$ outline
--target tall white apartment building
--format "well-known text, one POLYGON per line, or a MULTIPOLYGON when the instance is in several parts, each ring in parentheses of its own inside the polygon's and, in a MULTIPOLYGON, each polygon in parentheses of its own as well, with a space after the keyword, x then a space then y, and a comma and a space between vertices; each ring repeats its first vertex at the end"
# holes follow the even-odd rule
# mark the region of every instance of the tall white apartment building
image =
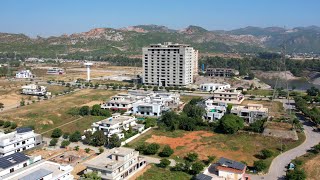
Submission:
POLYGON ((12 154, 16 152, 20 152, 37 146, 41 144, 42 140, 42 139, 41 135, 34 133, 34 131, 30 128, 17 128, 17 131, 12 132, 7 134, 0 134, 0 157, 5 156, 12 154))
POLYGON ((174 44, 167 42, 163 44, 151 44, 150 46, 142 48, 143 54, 143 83, 147 85, 166 86, 185 86, 189 84, 193 83, 193 79, 194 75, 198 73, 197 71, 198 67, 198 51, 188 45, 182 44, 174 44))

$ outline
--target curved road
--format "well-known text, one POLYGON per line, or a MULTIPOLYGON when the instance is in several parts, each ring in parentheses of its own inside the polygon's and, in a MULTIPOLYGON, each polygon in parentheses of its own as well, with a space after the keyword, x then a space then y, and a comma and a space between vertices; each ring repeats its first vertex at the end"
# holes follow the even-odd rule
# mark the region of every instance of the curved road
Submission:
POLYGON ((303 124, 304 130, 306 137, 306 139, 304 143, 303 143, 299 146, 295 148, 285 152, 277 156, 272 162, 268 173, 264 175, 258 176, 260 175, 251 175, 252 180, 262 180, 260 179, 269 180, 280 180, 284 179, 286 168, 287 165, 294 159, 299 156, 306 154, 309 149, 320 142, 320 132, 314 131, 316 130, 312 125, 312 123, 305 121, 303 116, 297 114, 297 116, 303 124))

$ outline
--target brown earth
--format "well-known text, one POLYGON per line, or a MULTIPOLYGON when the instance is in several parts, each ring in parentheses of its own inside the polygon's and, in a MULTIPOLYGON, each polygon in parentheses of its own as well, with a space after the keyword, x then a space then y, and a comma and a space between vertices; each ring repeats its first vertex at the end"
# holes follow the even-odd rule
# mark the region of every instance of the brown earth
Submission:
POLYGON ((307 176, 307 180, 318 180, 320 176, 320 165, 319 167, 320 161, 320 155, 316 156, 316 157, 312 159, 307 161, 303 166, 303 168, 306 172, 307 176))

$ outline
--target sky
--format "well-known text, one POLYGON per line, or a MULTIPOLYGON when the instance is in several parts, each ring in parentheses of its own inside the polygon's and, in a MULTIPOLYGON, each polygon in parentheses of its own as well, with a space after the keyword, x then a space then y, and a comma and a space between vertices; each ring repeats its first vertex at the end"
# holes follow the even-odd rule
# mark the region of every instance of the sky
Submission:
POLYGON ((228 30, 250 26, 268 27, 275 26, 290 28, 294 27, 315 25, 320 26, 320 0, 0 0, 0 32, 17 33, 22 33, 32 36, 41 36, 45 37, 55 35, 70 34, 78 32, 84 32, 94 28, 103 27, 118 28, 136 25, 147 24, 152 24, 163 25, 173 29, 183 29, 190 25, 195 25, 203 27, 209 30, 228 30))

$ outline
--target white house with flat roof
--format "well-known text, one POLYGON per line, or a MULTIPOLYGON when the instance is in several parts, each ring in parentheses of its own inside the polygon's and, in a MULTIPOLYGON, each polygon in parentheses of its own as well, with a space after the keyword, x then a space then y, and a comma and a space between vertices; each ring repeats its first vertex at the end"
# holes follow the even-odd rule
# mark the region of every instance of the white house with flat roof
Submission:
POLYGON ((29 70, 23 70, 18 72, 17 72, 15 77, 19 79, 26 79, 33 78, 33 75, 31 71, 29 70))
POLYGON ((41 86, 34 84, 30 84, 28 85, 22 86, 22 94, 28 95, 43 96, 47 94, 47 88, 45 86, 41 86))
POLYGON ((227 88, 229 89, 218 90, 214 91, 213 94, 213 98, 212 98, 214 102, 218 103, 235 104, 241 104, 244 99, 244 95, 239 91, 238 91, 234 88, 227 88))
POLYGON ((0 136, 0 157, 5 156, 12 154, 16 152, 21 152, 28 149, 41 145, 42 141, 42 138, 40 134, 36 134, 31 128, 17 128, 17 130, 13 132, 7 134, 1 133, 0 136))
POLYGON ((0 178, 2 180, 73 180, 74 178, 72 174, 71 173, 73 169, 73 167, 69 165, 62 165, 49 161, 41 160, 39 161, 31 164, 17 170, 0 178))
POLYGON ((104 133, 107 137, 111 137, 113 134, 117 134, 118 135, 120 139, 125 137, 124 136, 123 130, 129 130, 129 126, 134 127, 139 124, 137 124, 137 120, 134 116, 130 116, 120 115, 119 113, 115 113, 110 117, 106 119, 96 122, 95 121, 92 125, 92 133, 99 130, 103 131, 104 133))
POLYGON ((266 118, 268 117, 268 108, 263 107, 263 105, 261 104, 248 104, 245 106, 236 106, 232 107, 231 112, 231 113, 243 118, 244 118, 247 123, 252 123, 256 120, 266 118))
POLYGON ((207 92, 219 90, 222 90, 231 88, 230 84, 224 83, 225 84, 211 83, 204 83, 206 84, 201 84, 200 86, 200 90, 203 91, 207 91, 207 92))
POLYGON ((122 147, 118 147, 120 148, 115 148, 110 151, 105 152, 92 159, 88 161, 84 164, 87 168, 84 173, 89 173, 94 171, 97 172, 100 177, 104 180, 113 180, 128 179, 136 173, 141 170, 146 166, 147 162, 143 157, 139 156, 139 152, 133 149, 122 147))
POLYGON ((52 75, 58 75, 65 74, 64 70, 61 68, 55 67, 51 67, 53 68, 49 68, 47 71, 47 74, 52 75))

